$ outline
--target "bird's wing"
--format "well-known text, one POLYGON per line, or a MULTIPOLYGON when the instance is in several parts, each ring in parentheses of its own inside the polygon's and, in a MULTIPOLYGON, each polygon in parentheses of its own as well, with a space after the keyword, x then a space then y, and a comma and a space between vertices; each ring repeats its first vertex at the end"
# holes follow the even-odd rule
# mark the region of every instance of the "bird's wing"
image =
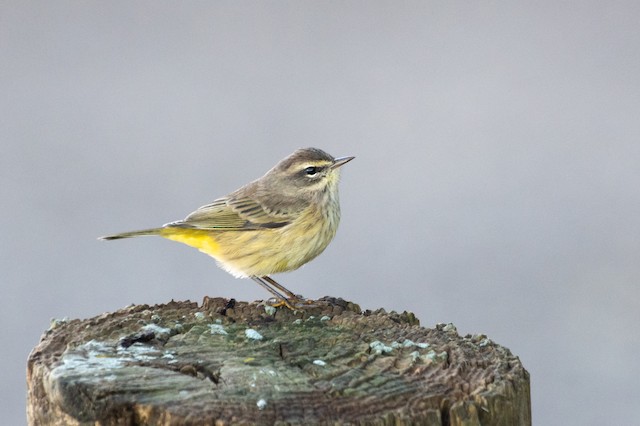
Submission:
POLYGON ((184 220, 171 223, 166 226, 213 230, 246 230, 283 227, 290 223, 298 215, 280 213, 276 214, 266 211, 258 201, 248 197, 224 197, 216 200, 211 203, 201 207, 187 216, 184 220))

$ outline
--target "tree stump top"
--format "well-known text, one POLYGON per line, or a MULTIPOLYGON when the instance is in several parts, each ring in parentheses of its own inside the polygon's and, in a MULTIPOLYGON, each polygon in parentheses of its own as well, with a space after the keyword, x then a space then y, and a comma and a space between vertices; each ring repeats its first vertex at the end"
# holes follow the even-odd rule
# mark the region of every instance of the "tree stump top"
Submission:
POLYGON ((359 306, 339 299, 323 298, 314 306, 298 311, 218 298, 206 298, 201 306, 193 302, 172 302, 157 306, 138 305, 84 320, 55 321, 28 358, 28 416, 30 424, 74 425, 80 424, 320 424, 530 425, 529 376, 518 358, 483 335, 460 336, 452 324, 423 328, 412 313, 388 313, 383 310, 361 312, 359 306))

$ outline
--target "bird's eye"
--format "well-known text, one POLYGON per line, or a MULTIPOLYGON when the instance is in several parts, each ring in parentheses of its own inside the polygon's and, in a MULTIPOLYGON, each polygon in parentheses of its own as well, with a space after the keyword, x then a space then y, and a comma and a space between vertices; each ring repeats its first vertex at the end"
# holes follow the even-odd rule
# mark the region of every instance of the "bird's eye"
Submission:
POLYGON ((314 166, 310 166, 306 168, 305 167, 304 171, 307 176, 313 176, 317 174, 318 172, 318 168, 314 166))

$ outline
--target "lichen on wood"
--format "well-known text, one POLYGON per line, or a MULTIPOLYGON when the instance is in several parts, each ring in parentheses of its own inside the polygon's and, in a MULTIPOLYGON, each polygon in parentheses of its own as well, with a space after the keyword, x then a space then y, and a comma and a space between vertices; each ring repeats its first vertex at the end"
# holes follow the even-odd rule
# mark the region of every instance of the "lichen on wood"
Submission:
POLYGON ((30 424, 64 425, 85 424, 160 424, 173 425, 200 424, 233 425, 237 424, 466 425, 530 425, 529 376, 518 358, 483 335, 461 337, 452 324, 423 328, 412 313, 388 313, 383 310, 361 312, 359 305, 328 297, 296 312, 259 303, 235 302, 220 298, 205 298, 204 303, 174 302, 156 306, 138 305, 84 320, 61 321, 47 331, 28 359, 28 416, 30 424))

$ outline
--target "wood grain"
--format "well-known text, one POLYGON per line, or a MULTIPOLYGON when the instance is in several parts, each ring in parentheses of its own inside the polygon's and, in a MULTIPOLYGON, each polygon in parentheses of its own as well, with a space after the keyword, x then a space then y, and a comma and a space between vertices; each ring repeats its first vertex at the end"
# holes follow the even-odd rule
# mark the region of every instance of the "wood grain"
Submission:
POLYGON ((531 425, 529 375, 518 358, 483 335, 461 337, 452 324, 423 328, 412 313, 362 312, 356 304, 328 297, 301 311, 274 308, 260 304, 205 298, 204 303, 175 302, 154 306, 134 306, 86 320, 59 321, 46 332, 28 359, 28 418, 31 425, 109 425, 150 424, 173 425, 204 424, 227 425, 245 424, 458 425, 531 425))

